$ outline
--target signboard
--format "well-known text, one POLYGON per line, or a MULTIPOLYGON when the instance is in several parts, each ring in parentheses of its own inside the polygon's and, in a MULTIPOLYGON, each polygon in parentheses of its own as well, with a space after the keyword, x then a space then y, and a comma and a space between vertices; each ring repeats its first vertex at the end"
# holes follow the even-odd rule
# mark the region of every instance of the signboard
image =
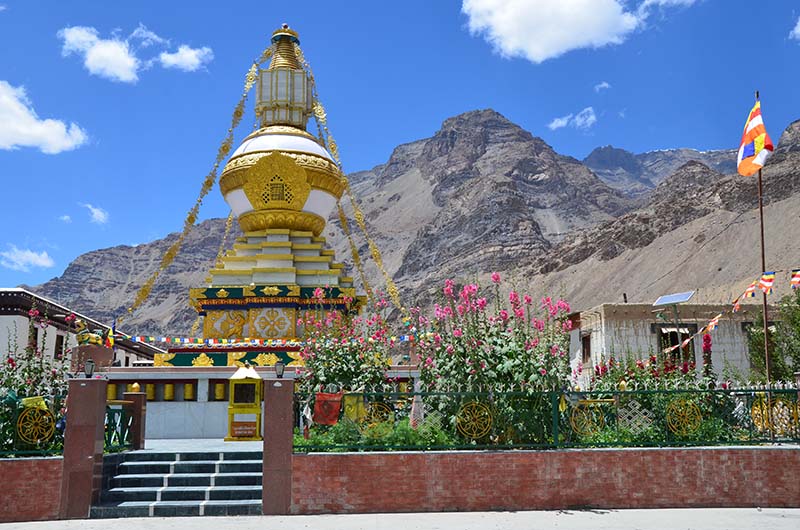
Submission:
POLYGON ((255 438, 259 436, 257 429, 257 422, 253 421, 235 421, 231 423, 231 433, 233 437, 240 438, 255 438))

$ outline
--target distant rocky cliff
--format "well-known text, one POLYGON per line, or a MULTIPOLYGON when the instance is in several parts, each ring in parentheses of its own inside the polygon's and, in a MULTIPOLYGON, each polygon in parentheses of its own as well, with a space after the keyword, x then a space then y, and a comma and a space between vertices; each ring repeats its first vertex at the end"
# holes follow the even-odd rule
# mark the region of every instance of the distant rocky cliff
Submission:
MULTIPOLYGON (((725 301, 760 265, 752 258, 754 179, 728 175, 735 171, 735 151, 700 152, 682 149, 633 154, 610 147, 596 149, 582 162, 559 154, 541 140, 490 109, 448 118, 433 137, 398 146, 385 164, 350 175, 351 184, 367 219, 370 233, 382 251, 386 268, 401 287, 405 304, 430 303, 444 278, 480 279, 495 270, 536 294, 564 294, 577 309, 617 300, 624 289, 632 301, 646 301, 662 291, 703 287, 702 301, 725 301)), ((175 237, 169 237, 135 247, 122 246, 90 252, 75 259, 61 276, 33 289, 105 322, 122 313, 175 237)), ((218 249, 224 229, 223 219, 210 219, 194 228, 174 264, 159 279, 148 302, 124 323, 123 331, 147 334, 186 334, 195 316, 188 304, 188 288, 202 285, 218 249)), ((800 209, 800 121, 787 127, 765 171, 766 216, 785 229, 769 231, 768 253, 776 268, 800 265, 800 248, 788 226, 796 226, 800 209)), ((351 265, 349 245, 333 215, 324 234, 337 253, 337 259, 351 265)), ((365 239, 356 232, 355 241, 365 259, 367 275, 373 285, 382 285, 381 275, 370 259, 365 239)))

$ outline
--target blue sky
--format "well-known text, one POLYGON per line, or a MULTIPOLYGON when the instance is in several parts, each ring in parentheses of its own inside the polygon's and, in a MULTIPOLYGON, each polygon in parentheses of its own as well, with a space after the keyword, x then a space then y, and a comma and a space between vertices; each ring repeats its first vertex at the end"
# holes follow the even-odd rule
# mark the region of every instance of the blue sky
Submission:
MULTIPOLYGON (((347 171, 366 169, 386 161, 395 145, 432 135, 446 117, 478 108, 494 108, 564 153, 581 159, 597 146, 611 144, 636 152, 673 147, 736 148, 756 88, 760 89, 766 126, 776 143, 784 127, 800 117, 800 3, 790 0, 757 3, 741 0, 409 0, 397 2, 240 1, 230 5, 204 1, 122 2, 0 0, 0 178, 4 198, 0 216, 0 287, 39 283, 61 274, 68 263, 81 253, 109 246, 147 242, 179 229, 223 138, 247 68, 282 21, 299 31, 347 171)), ((200 218, 227 216, 226 206, 216 189, 208 197, 200 218)), ((249 111, 236 141, 253 128, 249 111)))

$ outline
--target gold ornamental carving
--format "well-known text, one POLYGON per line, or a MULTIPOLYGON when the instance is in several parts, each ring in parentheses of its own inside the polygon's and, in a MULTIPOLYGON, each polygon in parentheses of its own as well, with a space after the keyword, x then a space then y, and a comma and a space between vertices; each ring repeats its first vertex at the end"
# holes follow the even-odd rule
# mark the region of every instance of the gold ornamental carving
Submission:
POLYGON ((48 442, 53 437, 55 430, 55 418, 51 411, 46 408, 30 407, 26 407, 18 417, 17 422, 17 435, 22 442, 26 444, 35 444, 48 442))
MULTIPOLYGON (((314 155, 286 152, 280 152, 281 155, 290 158, 306 172, 306 179, 311 188, 328 192, 337 198, 341 198, 345 188, 345 183, 338 168, 327 159, 314 155)), ((232 159, 227 165, 220 179, 220 191, 224 196, 234 189, 242 188, 250 177, 250 171, 257 162, 274 151, 252 153, 232 159)))
POLYGON ((241 338, 245 337, 245 327, 248 321, 245 311, 230 310, 228 311, 208 311, 204 321, 204 338, 241 338))
POLYGON ((286 366, 292 367, 301 366, 305 366, 304 361, 301 356, 301 352, 298 351, 294 352, 290 351, 285 353, 292 359, 286 366))
POLYGON ((219 298, 226 298, 229 296, 229 292, 227 291, 223 288, 224 289, 219 289, 216 293, 216 297, 219 298))
POLYGON ((286 287, 288 287, 288 289, 287 296, 292 297, 299 297, 300 295, 300 286, 298 285, 291 285, 286 287))
POLYGON ((311 192, 311 187, 307 180, 305 169, 298 165, 291 157, 275 152, 261 158, 251 167, 246 170, 245 178, 243 189, 249 201, 255 210, 285 209, 297 211, 301 210, 311 192))
POLYGON ((253 232, 266 229, 275 228, 287 228, 302 231, 311 231, 316 237, 322 232, 326 224, 326 220, 315 214, 306 212, 283 210, 271 211, 254 211, 246 213, 240 216, 239 221, 242 230, 246 232, 253 232))
POLYGON ((170 361, 177 355, 173 353, 166 353, 162 354, 156 353, 158 354, 154 354, 154 367, 171 367, 174 365, 170 361))
POLYGON ((261 366, 274 366, 279 360, 278 356, 272 353, 266 354, 268 353, 261 353, 252 360, 258 365, 261 366))
POLYGON ((246 356, 247 352, 229 352, 227 356, 227 366, 233 366, 242 367, 246 364, 240 360, 246 356))
POLYGON ((261 292, 266 296, 274 296, 278 295, 281 291, 279 287, 273 286, 266 286, 262 288, 261 287, 261 292))
POLYGON ((202 353, 191 361, 193 366, 206 367, 214 365, 213 359, 209 357, 206 353, 202 353))
POLYGON ((250 310, 249 320, 251 335, 261 338, 275 338, 293 336, 293 328, 294 310, 287 308, 256 308, 250 310))

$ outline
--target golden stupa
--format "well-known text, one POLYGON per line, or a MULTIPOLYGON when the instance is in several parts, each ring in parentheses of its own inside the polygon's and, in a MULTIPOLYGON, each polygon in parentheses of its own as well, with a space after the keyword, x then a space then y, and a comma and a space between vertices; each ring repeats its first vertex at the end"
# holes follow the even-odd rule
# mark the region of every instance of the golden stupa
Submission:
POLYGON ((226 164, 220 178, 220 190, 244 233, 210 271, 207 286, 190 290, 191 304, 204 316, 203 335, 205 339, 220 339, 223 343, 262 339, 281 343, 304 336, 297 323, 303 312, 316 309, 320 302, 313 292, 320 287, 324 293, 322 304, 325 309, 348 311, 356 309, 357 301, 352 277, 343 276, 343 265, 334 261, 334 252, 320 235, 331 212, 344 191, 345 183, 340 170, 322 142, 306 131, 306 125, 312 114, 312 81, 298 58, 299 35, 285 24, 272 34, 273 54, 269 67, 258 71, 256 112, 259 128, 243 140, 226 164))

